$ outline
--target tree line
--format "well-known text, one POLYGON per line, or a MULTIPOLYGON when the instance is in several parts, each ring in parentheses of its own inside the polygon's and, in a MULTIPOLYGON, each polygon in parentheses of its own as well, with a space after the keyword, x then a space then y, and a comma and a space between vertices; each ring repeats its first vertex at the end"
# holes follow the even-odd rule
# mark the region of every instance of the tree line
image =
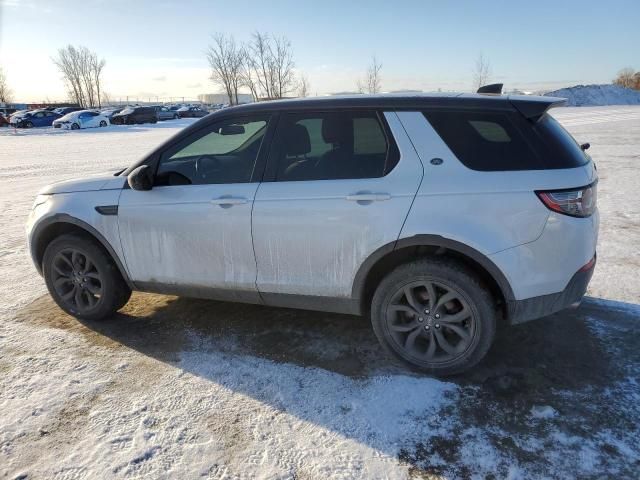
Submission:
MULTIPOLYGON (((290 96, 307 97, 312 92, 308 77, 302 72, 296 70, 292 45, 286 37, 256 31, 247 42, 237 42, 233 36, 220 33, 214 34, 205 54, 211 69, 210 79, 227 94, 230 105, 239 103, 239 90, 249 91, 255 100, 278 99, 290 96)), ((61 73, 71 101, 84 108, 99 107, 108 102, 108 97, 102 87, 102 77, 106 61, 85 46, 69 45, 60 49, 52 60, 61 73)), ((374 55, 362 79, 357 79, 356 92, 373 94, 382 92, 382 64, 374 55)), ((472 74, 473 92, 490 81, 491 74, 490 61, 481 53, 477 59, 472 74)), ((622 87, 640 90, 640 72, 629 67, 619 71, 613 83, 622 87)), ((9 103, 13 96, 5 74, 0 66, 0 102, 9 103)))
POLYGON ((628 67, 619 71, 616 77, 613 81, 613 83, 622 87, 638 90, 640 90, 640 71, 636 71, 632 68, 628 67))

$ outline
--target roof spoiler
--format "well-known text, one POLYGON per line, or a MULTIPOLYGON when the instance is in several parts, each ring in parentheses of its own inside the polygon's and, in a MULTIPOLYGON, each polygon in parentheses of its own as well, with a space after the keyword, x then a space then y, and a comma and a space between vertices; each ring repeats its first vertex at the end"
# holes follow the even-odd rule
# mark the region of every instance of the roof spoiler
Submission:
POLYGON ((481 94, 495 94, 499 95, 502 93, 503 83, 494 83, 496 84, 491 84, 482 86, 478 89, 476 93, 481 94))
POLYGON ((556 107, 566 105, 567 100, 563 98, 551 97, 544 97, 538 96, 534 97, 520 96, 509 96, 509 100, 514 107, 527 119, 535 123, 550 109, 556 107))

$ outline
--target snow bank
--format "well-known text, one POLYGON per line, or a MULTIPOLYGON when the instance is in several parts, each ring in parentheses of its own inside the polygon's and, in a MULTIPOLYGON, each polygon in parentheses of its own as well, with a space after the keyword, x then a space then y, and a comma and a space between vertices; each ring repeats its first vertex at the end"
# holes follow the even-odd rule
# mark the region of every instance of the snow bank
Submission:
POLYGON ((617 105, 640 105, 640 91, 630 89, 611 84, 605 84, 601 85, 579 85, 561 89, 546 93, 546 96, 565 98, 568 100, 567 106, 594 106, 617 105))

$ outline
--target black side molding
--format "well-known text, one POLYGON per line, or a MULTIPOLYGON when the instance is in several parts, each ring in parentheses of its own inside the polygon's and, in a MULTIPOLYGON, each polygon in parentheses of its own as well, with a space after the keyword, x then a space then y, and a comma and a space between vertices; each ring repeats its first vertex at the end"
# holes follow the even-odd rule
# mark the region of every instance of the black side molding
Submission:
POLYGON ((102 215, 117 215, 118 213, 118 205, 105 205, 103 206, 97 206, 96 205, 95 210, 102 215))

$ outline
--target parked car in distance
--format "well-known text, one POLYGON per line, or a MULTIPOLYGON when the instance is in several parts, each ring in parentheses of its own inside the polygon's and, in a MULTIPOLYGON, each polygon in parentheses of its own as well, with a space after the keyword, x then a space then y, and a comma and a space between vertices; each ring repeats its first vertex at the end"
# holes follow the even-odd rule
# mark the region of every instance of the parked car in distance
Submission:
POLYGON ((178 119, 180 114, 175 110, 170 110, 170 108, 165 106, 154 106, 157 116, 158 120, 178 119))
POLYGON ((11 116, 10 122, 11 126, 19 128, 48 127, 52 125, 53 121, 61 117, 59 114, 55 112, 42 109, 43 110, 32 110, 18 114, 16 113, 11 116))
POLYGON ((80 111, 84 109, 81 107, 61 107, 53 110, 55 112, 62 116, 75 111, 80 111))
POLYGON ((118 113, 113 115, 111 119, 111 124, 129 124, 156 123, 158 119, 155 109, 152 107, 143 107, 138 106, 134 107, 127 107, 118 113))
POLYGON ((196 106, 190 106, 188 107, 182 107, 177 110, 178 114, 179 114, 180 118, 200 118, 205 116, 209 114, 208 111, 196 106))
POLYGON ((276 101, 235 106, 215 112, 187 127, 122 173, 57 183, 44 188, 36 198, 27 226, 31 255, 54 300, 67 313, 89 321, 107 319, 127 302, 133 290, 335 312, 369 315, 377 338, 390 355, 409 367, 437 375, 457 374, 477 364, 491 347, 496 329, 542 317, 575 305, 582 299, 595 267, 599 219, 596 198, 598 175, 592 160, 547 111, 566 102, 552 97, 464 94, 410 96, 380 95, 276 101))
POLYGON ((58 119, 53 122, 53 128, 61 128, 74 130, 86 128, 103 127, 107 127, 110 123, 108 117, 92 110, 82 110, 69 113, 58 119))
POLYGON ((28 110, 17 110, 6 116, 8 117, 6 117, 10 124, 11 122, 11 118, 14 116, 18 117, 21 116, 26 113, 30 111, 28 110))
POLYGON ((123 110, 123 108, 111 107, 112 108, 107 108, 100 111, 100 113, 110 119, 116 114, 123 110))

